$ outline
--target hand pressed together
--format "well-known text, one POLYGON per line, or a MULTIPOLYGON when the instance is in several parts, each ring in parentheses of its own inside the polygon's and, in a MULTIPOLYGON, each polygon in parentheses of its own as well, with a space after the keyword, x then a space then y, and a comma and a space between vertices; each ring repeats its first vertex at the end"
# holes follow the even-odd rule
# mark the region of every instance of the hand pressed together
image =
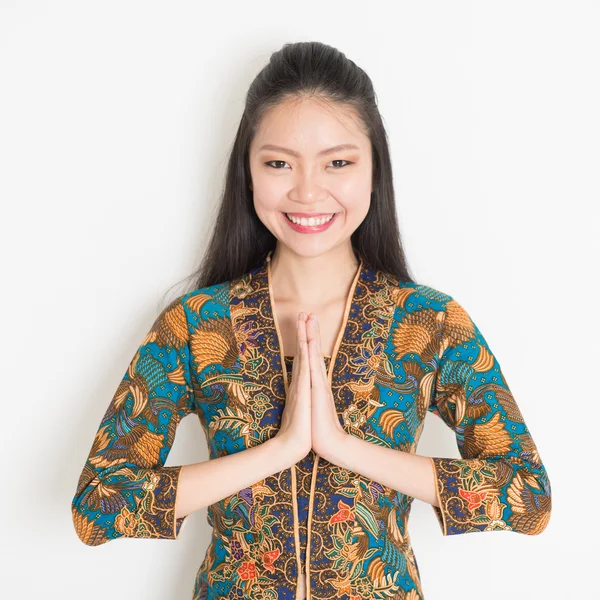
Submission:
POLYGON ((328 376, 321 347, 320 333, 317 316, 311 312, 307 321, 301 321, 300 330, 305 324, 308 347, 308 354, 310 369, 311 393, 311 429, 312 447, 315 453, 327 459, 331 450, 339 443, 340 439, 347 435, 340 422, 336 410, 333 394, 329 383, 328 376))
POLYGON ((320 333, 316 316, 313 312, 306 319, 306 312, 298 314, 297 327, 297 342, 292 371, 292 380, 289 388, 279 434, 288 439, 298 452, 298 460, 306 456, 312 446, 315 453, 326 459, 347 434, 344 430, 339 420, 321 348, 320 333))

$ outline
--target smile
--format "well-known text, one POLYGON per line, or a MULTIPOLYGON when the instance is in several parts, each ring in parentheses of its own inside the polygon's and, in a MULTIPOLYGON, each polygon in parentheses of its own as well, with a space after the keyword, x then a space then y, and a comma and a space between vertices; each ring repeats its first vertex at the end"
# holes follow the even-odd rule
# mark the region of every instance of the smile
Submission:
POLYGON ((282 213, 285 217, 286 222, 296 231, 303 233, 313 233, 323 231, 330 227, 335 220, 338 213, 332 213, 321 215, 317 217, 299 217, 289 213, 282 213))

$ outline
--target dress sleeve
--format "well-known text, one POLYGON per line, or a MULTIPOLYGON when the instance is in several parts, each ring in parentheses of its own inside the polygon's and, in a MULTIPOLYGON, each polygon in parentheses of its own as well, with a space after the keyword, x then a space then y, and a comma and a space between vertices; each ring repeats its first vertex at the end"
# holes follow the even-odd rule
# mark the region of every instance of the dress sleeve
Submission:
POLYGON ((97 546, 120 537, 166 539, 176 539, 187 516, 175 520, 175 505, 181 466, 164 466, 172 445, 178 423, 195 409, 190 372, 189 331, 184 307, 180 297, 168 305, 157 318, 133 357, 101 421, 72 500, 72 517, 77 535, 86 545, 97 546))
POLYGON ((439 507, 432 505, 443 535, 500 530, 536 535, 543 531, 548 523, 551 511, 551 488, 549 478, 528 428, 503 375, 499 364, 480 331, 464 308, 451 297, 440 317, 441 329, 438 371, 428 410, 438 416, 454 431, 461 459, 430 457, 434 474, 439 507))

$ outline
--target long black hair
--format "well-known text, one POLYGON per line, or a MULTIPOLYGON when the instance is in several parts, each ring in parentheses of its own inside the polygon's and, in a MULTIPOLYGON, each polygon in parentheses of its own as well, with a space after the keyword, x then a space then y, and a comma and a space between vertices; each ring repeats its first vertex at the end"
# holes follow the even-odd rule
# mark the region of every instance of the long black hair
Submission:
POLYGON ((276 245, 277 239, 262 223, 255 212, 250 184, 249 149, 252 140, 265 113, 279 103, 290 98, 314 97, 353 108, 359 116, 372 144, 373 186, 369 211, 363 221, 351 237, 351 244, 356 255, 362 258, 365 265, 380 269, 403 281, 415 282, 410 274, 401 241, 397 218, 391 165, 387 136, 377 104, 377 100, 371 79, 363 70, 336 48, 319 42, 288 43, 272 54, 268 63, 253 80, 246 95, 245 105, 229 158, 224 187, 215 223, 200 266, 190 277, 189 291, 235 279, 258 265, 276 245))

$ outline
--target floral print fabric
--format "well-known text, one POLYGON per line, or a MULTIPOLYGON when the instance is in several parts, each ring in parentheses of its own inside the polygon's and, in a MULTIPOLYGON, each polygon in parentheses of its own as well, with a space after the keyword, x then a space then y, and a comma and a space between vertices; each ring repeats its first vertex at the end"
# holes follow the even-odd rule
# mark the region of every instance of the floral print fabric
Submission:
MULTIPOLYGON (((347 433, 379 445, 415 454, 427 411, 437 414, 454 433, 461 459, 431 457, 440 508, 432 506, 443 535, 500 530, 536 535, 545 529, 551 512, 551 489, 546 469, 493 353, 466 311, 450 296, 425 285, 402 282, 361 262, 350 293, 339 342, 333 356, 325 358, 338 415, 347 433)), ((72 503, 73 522, 80 540, 93 547, 118 538, 176 539, 186 518, 174 519, 180 467, 164 466, 180 420, 191 413, 198 417, 206 436, 210 460, 263 443, 277 433, 292 369, 292 357, 284 357, 273 312, 267 261, 238 279, 191 292, 173 301, 159 316, 137 350, 102 419, 80 477, 72 503)), ((233 598, 294 599, 300 573, 308 578, 307 598, 423 600, 424 594, 407 527, 413 498, 327 461, 311 452, 301 461, 207 507, 207 519, 214 532, 194 584, 193 599, 233 598)))

